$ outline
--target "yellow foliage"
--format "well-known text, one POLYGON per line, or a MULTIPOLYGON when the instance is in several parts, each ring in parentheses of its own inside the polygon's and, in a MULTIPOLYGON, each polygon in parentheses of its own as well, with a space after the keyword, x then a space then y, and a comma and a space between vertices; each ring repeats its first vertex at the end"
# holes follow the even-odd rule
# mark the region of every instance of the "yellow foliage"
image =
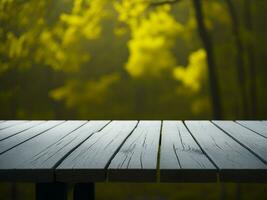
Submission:
MULTIPOLYGON (((0 28, 0 38, 3 42, 0 46, 0 55, 4 56, 6 61, 1 63, 0 72, 5 70, 9 67, 21 67, 27 65, 32 66, 36 64, 49 66, 56 70, 75 71, 79 70, 80 66, 89 59, 89 53, 84 48, 84 41, 96 39, 100 34, 101 30, 101 26, 100 22, 106 14, 105 6, 108 0, 74 0, 70 12, 63 10, 59 12, 57 18, 51 20, 47 14, 52 5, 57 3, 50 1, 38 0, 40 1, 31 0, 19 2, 12 0, 4 0, 0 2, 0 22, 2 26, 0 28), (20 65, 16 65, 19 61, 20 65)), ((59 4, 71 3, 71 1, 66 2, 59 2, 59 4)))
POLYGON ((87 39, 96 39, 99 35, 101 31, 100 21, 105 15, 106 17, 106 12, 104 9, 105 3, 106 5, 106 0, 75 0, 73 6, 72 12, 69 14, 64 14, 66 13, 61 14, 60 18, 62 22, 64 22, 67 26, 63 36, 63 44, 66 45, 76 42, 79 37, 83 36, 87 39))
POLYGON ((23 48, 23 44, 25 43, 25 39, 26 39, 25 35, 19 36, 21 37, 17 37, 11 32, 10 31, 7 35, 7 39, 9 42, 9 48, 8 50, 10 59, 11 58, 18 57, 22 54, 23 48))
POLYGON ((119 14, 118 20, 121 22, 128 24, 130 28, 136 27, 138 25, 139 19, 140 16, 144 15, 145 11, 148 6, 148 2, 147 2, 143 0, 122 0, 121 2, 115 1, 113 3, 114 7, 119 14))
POLYGON ((125 0, 120 3, 115 3, 115 7, 119 14, 119 20, 125 23, 130 27, 131 33, 131 38, 128 43, 128 46, 130 55, 126 64, 126 69, 130 75, 136 78, 143 77, 159 77, 163 71, 175 66, 175 58, 172 53, 171 50, 174 44, 177 35, 183 31, 183 26, 174 19, 170 14, 170 5, 161 6, 145 15, 145 9, 147 8, 147 4, 142 0, 138 1, 125 0))
POLYGON ((180 81, 187 87, 191 89, 196 92, 200 90, 203 82, 205 80, 206 76, 207 69, 206 58, 206 53, 204 49, 200 49, 190 54, 189 61, 189 62, 188 66, 184 67, 185 66, 179 66, 174 69, 174 78, 180 81))
POLYGON ((71 80, 66 83, 63 87, 53 90, 50 94, 54 99, 59 100, 65 100, 67 105, 67 106, 72 107, 76 105, 83 104, 87 104, 91 102, 96 103, 100 103, 104 102, 107 98, 107 95, 111 93, 110 92, 109 87, 113 84, 119 81, 120 77, 118 74, 114 73, 114 74, 105 75, 103 76, 99 79, 94 81, 89 80, 91 81, 82 82, 78 80, 71 80))
POLYGON ((48 50, 44 51, 41 49, 38 50, 37 53, 36 59, 41 61, 43 59, 46 64, 53 67, 55 69, 61 69, 62 67, 62 63, 66 62, 67 57, 66 57, 65 53, 62 48, 61 48, 59 43, 55 41, 54 36, 52 32, 47 30, 44 30, 40 35, 40 44, 41 46, 46 48, 48 50))

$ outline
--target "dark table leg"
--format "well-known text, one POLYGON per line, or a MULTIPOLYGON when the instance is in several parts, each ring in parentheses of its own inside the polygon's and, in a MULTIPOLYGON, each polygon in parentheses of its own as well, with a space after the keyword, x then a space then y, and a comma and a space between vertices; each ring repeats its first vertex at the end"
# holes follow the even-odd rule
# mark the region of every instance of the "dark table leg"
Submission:
POLYGON ((74 190, 73 197, 74 195, 74 200, 94 200, 95 198, 95 187, 94 183, 78 183, 74 185, 74 190))
POLYGON ((36 195, 35 193, 36 199, 37 200, 67 200, 67 186, 65 183, 61 183, 56 182, 52 183, 36 183, 36 189, 35 187, 36 195))

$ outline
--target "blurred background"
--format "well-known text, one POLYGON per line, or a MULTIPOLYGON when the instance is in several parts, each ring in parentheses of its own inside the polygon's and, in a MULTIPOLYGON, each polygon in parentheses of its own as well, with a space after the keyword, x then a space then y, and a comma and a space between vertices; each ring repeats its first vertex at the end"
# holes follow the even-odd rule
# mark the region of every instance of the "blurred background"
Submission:
MULTIPOLYGON (((0 0, 0 119, 178 119, 267 119, 267 95, 266 91, 267 59, 266 47, 267 43, 267 0, 107 0, 0 0)), ((248 199, 266 199, 267 185, 241 184, 243 185, 227 184, 223 187, 219 184, 121 184, 97 184, 97 199, 248 199)), ((33 184, 22 184, 0 183, 0 199, 32 199, 34 195, 33 184)))

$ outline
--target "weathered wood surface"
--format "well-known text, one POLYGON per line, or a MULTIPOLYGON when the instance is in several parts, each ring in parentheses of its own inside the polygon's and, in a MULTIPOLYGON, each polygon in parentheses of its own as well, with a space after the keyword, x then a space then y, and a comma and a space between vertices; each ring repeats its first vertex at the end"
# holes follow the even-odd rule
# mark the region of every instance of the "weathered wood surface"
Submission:
POLYGON ((161 181, 174 182, 192 181, 196 182, 197 181, 201 182, 208 181, 216 181, 216 168, 207 157, 200 148, 184 125, 182 121, 163 121, 162 134, 161 146, 160 159, 160 167, 161 181))
POLYGON ((61 123, 63 123, 63 121, 48 121, 46 122, 45 122, 36 127, 34 127, 28 130, 24 131, 20 134, 15 135, 2 141, 0 141, 0 154, 1 154, 10 149, 32 138, 47 131, 52 128, 61 123))
POLYGON ((236 122, 247 128, 267 138, 267 124, 265 120, 265 122, 263 121, 238 121, 236 122))
MULTIPOLYGON (((81 125, 81 122, 65 122, 65 124, 59 125, 55 129, 52 128, 50 132, 48 131, 44 134, 51 134, 55 133, 55 130, 65 132, 66 136, 56 139, 54 143, 51 143, 48 147, 44 148, 40 151, 38 151, 34 154, 27 154, 27 161, 21 163, 18 167, 19 170, 24 170, 27 174, 29 169, 34 169, 43 171, 43 173, 40 173, 41 179, 44 173, 49 174, 51 170, 57 166, 60 161, 79 145, 90 136, 97 131, 104 127, 109 121, 90 121, 74 131, 73 127, 69 127, 69 131, 65 130, 64 126, 69 126, 71 125, 76 127, 81 125)), ((35 178, 38 178, 39 174, 37 174, 35 178)), ((54 122, 53 126, 57 125, 54 122)), ((61 122, 57 122, 58 125, 61 122)), ((13 155, 16 153, 14 151, 13 155)), ((0 159, 1 162, 1 156, 0 159)), ((39 139, 41 138, 36 138, 39 139)))
POLYGON ((76 181, 83 182, 104 181, 106 177, 106 169, 109 163, 112 159, 114 155, 119 149, 122 144, 130 134, 135 128, 138 122, 136 121, 113 121, 101 131, 96 133, 89 138, 76 149, 65 159, 62 162, 57 168, 56 172, 56 176, 57 180, 62 181, 76 181))
POLYGON ((240 181, 264 181, 267 177, 267 166, 259 159, 248 150, 241 145, 209 121, 185 121, 185 123, 192 134, 196 139, 203 150, 210 158, 219 169, 220 173, 220 179, 224 181, 233 181, 231 180, 240 181))
POLYGON ((167 182, 202 182, 219 181, 248 182, 267 182, 267 139, 266 135, 267 125, 266 121, 155 121, 142 120, 138 121, 96 121, 36 121, 9 120, 0 122, 0 181, 63 182, 125 181, 138 182, 156 181, 167 182))
POLYGON ((6 128, 2 130, 0 130, 0 141, 8 138, 20 133, 33 127, 44 122, 45 121, 27 121, 29 122, 22 123, 6 128))
POLYGON ((52 129, 16 147, 0 155, 0 180, 8 180, 31 181, 53 181, 54 177, 54 171, 52 167, 45 168, 45 162, 40 163, 35 161, 43 155, 42 153, 47 150, 51 146, 61 140, 69 134, 87 122, 85 121, 67 121, 52 129))
POLYGON ((30 162, 32 165, 47 169, 52 168, 57 166, 60 161, 78 146, 85 140, 93 134, 103 128, 108 122, 109 121, 90 121, 88 122, 64 137, 54 143, 31 159, 30 162))
POLYGON ((13 126, 17 124, 24 123, 28 121, 20 120, 10 120, 8 121, 4 121, 4 122, 0 124, 0 130, 13 126))
POLYGON ((221 128, 238 142, 241 144, 253 153, 258 157, 266 164, 267 164, 267 138, 265 138, 247 129, 232 121, 215 121, 213 122, 221 128))
POLYGON ((156 181, 157 169, 157 160, 159 144, 161 125, 161 121, 140 121, 138 125, 133 132, 126 141, 112 160, 108 168, 109 172, 109 177, 108 177, 110 181, 156 181))

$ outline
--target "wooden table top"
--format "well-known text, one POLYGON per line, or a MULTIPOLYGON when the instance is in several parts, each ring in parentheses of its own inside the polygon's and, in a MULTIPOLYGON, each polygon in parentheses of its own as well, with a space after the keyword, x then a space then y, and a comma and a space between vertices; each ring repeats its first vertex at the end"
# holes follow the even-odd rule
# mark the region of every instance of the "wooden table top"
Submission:
POLYGON ((0 181, 58 182, 102 182, 106 181, 139 182, 215 182, 219 181, 226 182, 267 182, 267 121, 170 121, 166 120, 150 121, 146 120, 136 121, 132 120, 128 121, 120 120, 65 121, 55 120, 48 121, 2 120, 0 124, 0 181))

